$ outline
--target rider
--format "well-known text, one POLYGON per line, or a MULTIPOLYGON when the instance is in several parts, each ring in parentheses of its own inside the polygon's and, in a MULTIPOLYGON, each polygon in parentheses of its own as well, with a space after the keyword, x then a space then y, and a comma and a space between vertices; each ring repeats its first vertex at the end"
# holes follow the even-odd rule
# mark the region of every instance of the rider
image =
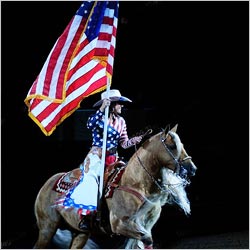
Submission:
POLYGON ((100 171, 102 171, 101 160, 103 141, 104 115, 105 108, 109 107, 107 134, 106 146, 105 165, 106 166, 115 162, 118 160, 118 156, 117 149, 118 145, 125 149, 141 142, 143 136, 136 136, 129 139, 127 132, 127 128, 125 120, 120 114, 125 102, 132 102, 129 98, 122 96, 119 90, 110 88, 108 96, 107 90, 101 94, 101 99, 92 106, 95 107, 99 107, 96 112, 89 117, 87 121, 87 128, 92 131, 92 146, 80 168, 82 172, 79 183, 66 197, 64 202, 64 206, 73 206, 78 208, 78 212, 82 218, 79 224, 79 228, 83 230, 89 230, 91 217, 96 213, 98 200, 98 182, 99 184, 98 176, 100 176, 100 171))

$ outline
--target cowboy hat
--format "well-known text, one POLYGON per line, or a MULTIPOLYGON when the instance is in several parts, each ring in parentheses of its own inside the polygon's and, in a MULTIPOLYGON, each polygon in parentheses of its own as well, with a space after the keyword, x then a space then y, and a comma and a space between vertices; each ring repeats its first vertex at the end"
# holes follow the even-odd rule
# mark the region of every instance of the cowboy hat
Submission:
POLYGON ((109 92, 109 97, 107 97, 107 91, 103 92, 101 95, 101 100, 100 100, 93 105, 93 107, 95 107, 101 105, 103 101, 103 99, 109 98, 111 101, 112 102, 116 101, 119 102, 117 101, 126 102, 132 102, 129 98, 122 96, 121 95, 120 91, 116 89, 110 89, 109 92))

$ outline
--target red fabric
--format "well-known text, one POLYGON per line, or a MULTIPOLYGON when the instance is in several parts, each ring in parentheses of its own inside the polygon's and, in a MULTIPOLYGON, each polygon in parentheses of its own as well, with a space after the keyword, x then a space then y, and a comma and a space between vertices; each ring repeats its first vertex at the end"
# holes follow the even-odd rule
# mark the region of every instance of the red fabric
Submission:
POLYGON ((81 220, 83 218, 83 214, 82 213, 83 209, 81 208, 79 208, 77 212, 80 217, 81 220))
POLYGON ((115 162, 116 160, 116 156, 114 155, 108 155, 110 156, 106 156, 105 161, 105 166, 109 165, 115 162))

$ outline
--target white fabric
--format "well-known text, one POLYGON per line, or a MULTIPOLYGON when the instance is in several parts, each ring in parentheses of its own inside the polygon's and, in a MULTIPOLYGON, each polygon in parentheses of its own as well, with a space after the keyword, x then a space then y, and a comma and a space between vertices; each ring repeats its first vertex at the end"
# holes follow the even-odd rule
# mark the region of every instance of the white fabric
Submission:
POLYGON ((100 100, 93 105, 93 107, 95 107, 101 105, 102 101, 107 98, 108 98, 112 101, 123 101, 132 102, 132 100, 130 100, 130 99, 126 97, 121 95, 120 91, 116 89, 111 89, 108 91, 106 91, 101 94, 101 100, 100 100))
MULTIPOLYGON (((71 195, 71 199, 73 199, 75 204, 77 204, 90 205, 95 207, 97 206, 98 186, 99 182, 98 180, 98 176, 100 176, 101 166, 101 160, 98 155, 91 153, 89 153, 84 162, 82 166, 84 170, 84 173, 83 179, 74 190, 72 194, 71 195), (89 161, 89 166, 88 163, 88 159, 89 161), (87 174, 85 171, 88 171, 87 174), (88 165, 87 167, 85 166, 88 165)), ((84 216, 86 212, 84 208, 83 212, 84 216)))

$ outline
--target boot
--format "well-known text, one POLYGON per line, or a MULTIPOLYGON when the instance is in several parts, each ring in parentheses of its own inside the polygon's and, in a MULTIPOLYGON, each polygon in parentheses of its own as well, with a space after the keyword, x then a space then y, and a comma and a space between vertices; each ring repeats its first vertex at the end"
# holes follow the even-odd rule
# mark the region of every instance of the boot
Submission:
POLYGON ((96 218, 96 213, 98 212, 94 211, 92 211, 86 215, 82 215, 82 218, 78 225, 79 229, 86 231, 89 231, 91 228, 92 230, 93 224, 96 218))
POLYGON ((80 222, 79 223, 79 229, 86 231, 89 231, 92 227, 92 215, 90 214, 86 215, 83 215, 83 216, 80 222))

